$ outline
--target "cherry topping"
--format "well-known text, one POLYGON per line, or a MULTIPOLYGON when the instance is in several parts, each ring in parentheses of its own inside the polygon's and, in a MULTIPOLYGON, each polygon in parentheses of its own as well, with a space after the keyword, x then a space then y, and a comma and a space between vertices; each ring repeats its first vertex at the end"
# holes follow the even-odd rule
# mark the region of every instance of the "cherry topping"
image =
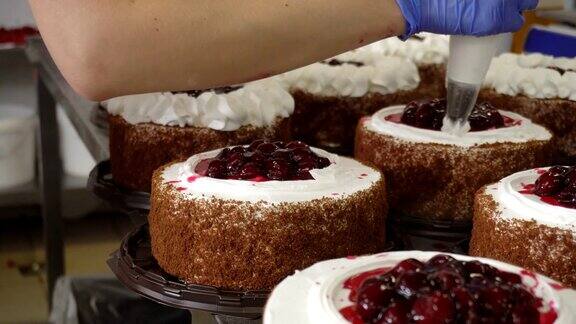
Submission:
MULTIPOLYGON (((406 105, 402 114, 400 121, 405 124, 420 128, 435 130, 441 130, 443 123, 443 119, 446 113, 447 103, 445 99, 435 99, 431 100, 413 101, 406 105)), ((497 109, 487 103, 480 103, 474 107, 469 119, 471 131, 481 131, 496 128, 501 128, 506 126, 504 117, 499 113, 497 109)))
POLYGON ((287 142, 271 142, 263 140, 257 140, 247 146, 238 146, 230 148, 225 148, 214 158, 201 161, 198 165, 209 165, 205 170, 195 169, 199 174, 214 178, 225 179, 261 181, 276 180, 280 181, 291 180, 309 180, 313 178, 309 170, 327 168, 331 163, 328 158, 319 156, 311 150, 309 146, 299 141, 287 142))
POLYGON ((541 197, 543 201, 549 201, 564 207, 572 208, 576 208, 576 167, 555 166, 550 168, 544 173, 539 176, 534 185, 533 193, 541 197))
POLYGON ((423 295, 417 298, 412 308, 412 321, 416 323, 428 323, 432 324, 441 323, 450 323, 454 322, 456 315, 455 307, 453 299, 448 295, 437 291, 430 294, 423 295))
POLYGON ((448 255, 437 255, 425 263, 412 259, 407 259, 400 262, 393 268, 384 274, 366 279, 358 289, 358 299, 350 299, 356 302, 355 308, 363 323, 538 323, 542 301, 527 290, 518 274, 505 272, 478 261, 459 261, 448 255))

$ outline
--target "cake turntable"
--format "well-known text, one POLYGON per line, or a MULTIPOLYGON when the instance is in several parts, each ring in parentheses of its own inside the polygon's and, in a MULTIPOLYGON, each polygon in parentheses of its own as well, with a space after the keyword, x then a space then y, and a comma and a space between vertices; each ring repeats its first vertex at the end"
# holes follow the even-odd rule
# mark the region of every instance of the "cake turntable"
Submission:
POLYGON ((188 284, 168 274, 161 269, 152 255, 148 224, 143 224, 124 238, 119 249, 112 254, 107 262, 110 268, 121 282, 128 288, 145 297, 165 305, 182 309, 202 311, 212 314, 217 323, 229 323, 233 324, 248 323, 258 323, 262 315, 264 305, 269 295, 269 291, 241 292, 224 290, 208 286, 188 284))

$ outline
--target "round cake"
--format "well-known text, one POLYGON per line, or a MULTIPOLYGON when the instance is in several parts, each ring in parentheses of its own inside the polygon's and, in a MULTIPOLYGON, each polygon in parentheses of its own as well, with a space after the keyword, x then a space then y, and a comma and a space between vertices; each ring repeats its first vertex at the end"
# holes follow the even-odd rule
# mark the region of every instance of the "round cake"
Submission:
POLYGON ((470 250, 470 254, 492 258, 515 264, 547 275, 571 287, 576 287, 576 169, 572 167, 557 167, 550 168, 539 168, 516 173, 505 178, 478 191, 476 197, 474 213, 474 225, 470 250))
POLYGON ((445 85, 446 73, 446 66, 449 54, 449 36, 429 33, 419 33, 404 41, 396 37, 387 38, 345 53, 336 57, 345 60, 358 60, 358 57, 365 59, 366 61, 374 63, 378 61, 378 55, 383 56, 392 56, 407 59, 416 64, 420 78, 420 83, 415 91, 420 94, 420 98, 434 98, 445 95, 446 91, 445 85))
POLYGON ((335 58, 307 66, 284 74, 283 78, 295 100, 295 110, 293 118, 293 134, 295 138, 338 154, 353 155, 354 131, 358 121, 363 116, 370 115, 382 107, 402 103, 406 103, 418 97, 415 91, 420 83, 420 78, 416 65, 407 59, 372 53, 373 58, 367 55, 350 60, 335 58))
POLYGON ((318 261, 352 254, 373 253, 385 248, 385 222, 387 211, 384 178, 380 172, 351 159, 334 155, 299 142, 288 143, 256 141, 250 145, 216 150, 195 155, 184 162, 168 165, 154 172, 149 219, 153 255, 164 270, 189 283, 207 285, 235 290, 269 290, 285 277, 318 261))
POLYGON ((517 171, 549 164, 552 147, 551 143, 552 135, 544 128, 517 114, 496 109, 486 104, 476 105, 469 121, 473 130, 461 136, 440 131, 446 108, 445 100, 436 99, 431 101, 412 102, 406 106, 395 106, 383 109, 372 116, 361 121, 357 129, 355 157, 362 162, 376 166, 386 175, 389 188, 389 197, 390 207, 407 216, 431 220, 472 220, 474 195, 479 188, 517 171))
POLYGON ((576 116, 574 112, 576 108, 576 58, 556 58, 539 54, 524 54, 520 55, 507 53, 494 59, 487 74, 484 88, 480 94, 480 100, 485 100, 497 106, 507 107, 510 111, 516 112, 547 128, 554 134, 557 141, 557 145, 563 155, 572 156, 576 155, 576 116))
POLYGON ((576 319, 576 291, 565 288, 551 279, 524 269, 493 260, 456 255, 439 254, 435 252, 401 251, 358 257, 351 257, 320 262, 283 280, 272 292, 264 311, 264 324, 367 323, 514 323, 531 324, 574 323, 576 319))
POLYGON ((194 154, 227 146, 241 144, 247 144, 259 138, 286 140, 290 138, 290 117, 294 108, 294 101, 290 94, 275 80, 263 80, 239 86, 181 93, 156 93, 128 96, 111 99, 103 103, 109 114, 110 157, 114 181, 125 188, 141 191, 150 191, 151 178, 154 170, 167 163, 177 160, 183 160, 194 154))

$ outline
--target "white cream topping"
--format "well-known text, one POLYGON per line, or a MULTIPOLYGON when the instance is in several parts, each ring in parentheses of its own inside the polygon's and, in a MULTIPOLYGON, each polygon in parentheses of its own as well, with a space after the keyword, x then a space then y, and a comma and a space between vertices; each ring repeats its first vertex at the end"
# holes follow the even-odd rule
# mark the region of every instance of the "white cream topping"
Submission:
POLYGON ((325 198, 334 199, 341 199, 372 187, 382 177, 379 172, 358 162, 354 159, 338 156, 316 148, 311 149, 320 156, 326 157, 331 161, 331 165, 322 169, 310 170, 313 180, 285 181, 274 181, 256 182, 252 181, 219 179, 199 176, 195 171, 196 167, 200 161, 214 157, 222 150, 216 150, 195 155, 185 162, 175 164, 164 170, 163 176, 164 181, 178 188, 186 199, 208 199, 212 198, 248 202, 264 202, 272 204, 291 202, 302 202, 325 198))
MULTIPOLYGON (((380 268, 392 267, 404 259, 411 258, 427 261, 439 252, 400 251, 353 258, 344 258, 320 262, 283 280, 273 291, 267 303, 264 313, 263 324, 278 324, 299 323, 303 324, 328 323, 349 323, 338 311, 343 308, 352 304, 347 298, 350 291, 343 287, 344 281, 354 275, 367 271, 380 268)), ((525 285, 538 297, 543 299, 544 303, 556 311, 558 317, 555 323, 560 324, 576 322, 576 291, 569 289, 556 290, 550 284, 555 283, 552 279, 539 275, 533 277, 527 274, 517 267, 504 263, 488 259, 479 258, 450 254, 457 259, 464 261, 478 260, 504 271, 515 273, 520 275, 525 285)))
POLYGON ((366 64, 360 67, 350 64, 343 64, 334 66, 322 63, 315 63, 308 66, 285 73, 283 77, 286 86, 292 89, 300 89, 316 95, 331 96, 360 97, 370 93, 390 94, 403 90, 412 90, 419 86, 420 78, 416 65, 408 60, 396 57, 389 57, 381 56, 377 63, 369 64, 357 58, 353 61, 366 64))
POLYGON ((508 53, 493 59, 492 63, 485 80, 484 86, 495 90, 496 92, 512 96, 523 95, 533 98, 545 99, 556 98, 566 99, 576 101, 576 66, 576 58, 572 59, 566 58, 556 58, 540 54, 534 54, 520 55, 508 53), (549 67, 556 67, 567 71, 563 75, 549 67))
POLYGON ((336 57, 337 58, 353 60, 357 57, 363 58, 367 57, 372 64, 380 56, 394 56, 409 59, 418 65, 423 64, 442 64, 447 62, 449 51, 449 36, 443 35, 439 35, 428 33, 417 34, 423 39, 415 39, 413 38, 403 41, 396 37, 387 38, 349 52, 347 52, 336 57))
POLYGON ((292 97, 281 84, 274 79, 265 79, 246 84, 240 89, 227 93, 218 94, 212 91, 202 93, 198 98, 182 93, 176 94, 168 92, 125 96, 111 99, 102 103, 110 114, 122 116, 130 124, 153 123, 161 125, 185 127, 183 126, 204 127, 222 131, 234 131, 241 127, 250 125, 260 127, 272 125, 277 118, 285 118, 291 115, 294 109, 294 101, 292 97))
POLYGON ((488 186, 486 192, 491 195, 496 202, 498 207, 499 217, 508 220, 518 220, 533 221, 546 226, 568 230, 573 232, 576 240, 576 209, 567 208, 559 206, 555 206, 542 201, 539 196, 532 194, 521 193, 525 185, 534 184, 536 180, 547 168, 539 168, 525 171, 513 174, 503 179, 497 183, 488 186))
POLYGON ((519 143, 535 140, 539 140, 546 141, 552 138, 552 134, 543 127, 533 123, 528 119, 512 112, 499 110, 501 114, 517 121, 521 121, 519 125, 515 125, 503 128, 466 133, 460 136, 444 132, 419 128, 387 120, 387 116, 398 114, 403 112, 404 106, 393 106, 381 110, 377 112, 372 116, 363 121, 365 127, 369 130, 374 132, 391 136, 395 138, 410 142, 419 143, 430 143, 452 145, 467 148, 478 145, 496 143, 502 143, 506 142, 519 143))

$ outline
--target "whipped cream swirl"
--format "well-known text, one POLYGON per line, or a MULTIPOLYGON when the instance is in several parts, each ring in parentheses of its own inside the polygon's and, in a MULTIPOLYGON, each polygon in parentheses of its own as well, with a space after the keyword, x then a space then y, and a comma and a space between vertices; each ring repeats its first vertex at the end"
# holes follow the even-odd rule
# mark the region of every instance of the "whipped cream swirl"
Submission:
POLYGON ((360 58, 356 58, 350 61, 364 63, 363 67, 350 64, 332 65, 317 63, 285 73, 282 77, 287 87, 302 90, 316 95, 329 96, 360 97, 370 93, 390 94, 403 90, 412 90, 418 87, 420 80, 418 70, 415 64, 405 59, 381 55, 377 63, 371 64, 360 58))
POLYGON ((396 37, 391 37, 345 53, 338 56, 335 58, 342 59, 354 60, 358 58, 365 58, 370 62, 374 63, 378 60, 378 56, 394 56, 409 59, 418 65, 433 64, 442 64, 447 62, 449 51, 449 36, 426 33, 420 33, 417 38, 413 38, 403 41, 396 37))
POLYGON ((526 185, 534 184, 536 180, 547 168, 539 168, 516 173, 505 178, 498 182, 487 187, 486 192, 491 195, 498 205, 499 217, 509 220, 517 220, 534 221, 540 224, 556 228, 568 230, 574 233, 576 239, 576 209, 573 209, 560 206, 554 206, 542 201, 539 196, 533 194, 521 193, 526 185))
POLYGON ((468 132, 461 136, 445 132, 419 128, 387 120, 386 117, 397 114, 401 114, 404 110, 404 106, 393 106, 381 110, 377 112, 371 117, 364 120, 364 126, 369 130, 377 133, 386 135, 409 142, 420 143, 429 143, 451 145, 466 148, 484 144, 501 143, 511 142, 512 143, 520 143, 535 140, 546 141, 552 138, 551 133, 543 127, 533 123, 528 119, 512 112, 504 111, 498 111, 504 116, 506 116, 516 121, 520 121, 518 125, 512 125, 507 127, 474 132, 468 132))
POLYGON ((313 180, 282 181, 268 181, 260 182, 241 180, 218 179, 200 175, 194 170, 200 161, 217 156, 221 149, 198 154, 193 156, 185 162, 171 165, 162 174, 164 182, 175 187, 188 199, 207 199, 214 198, 226 200, 249 202, 264 202, 272 204, 291 202, 302 202, 325 198, 332 199, 341 199, 370 188, 381 179, 381 174, 376 170, 364 165, 353 159, 338 156, 316 148, 311 148, 313 152, 330 160, 332 164, 326 168, 310 170, 313 180))
MULTIPOLYGON (((390 252, 367 256, 329 260, 318 263, 283 280, 273 291, 266 306, 264 314, 264 324, 277 324, 300 323, 304 324, 323 323, 338 323, 345 324, 350 323, 340 314, 339 310, 352 304, 348 299, 349 291, 343 287, 344 281, 352 276, 368 271, 381 268, 391 268, 401 261, 411 257, 424 262, 435 256, 439 252, 402 251, 400 252, 390 252)), ((576 291, 569 289, 558 290, 553 287, 558 285, 552 279, 539 275, 533 276, 519 268, 496 260, 449 254, 455 258, 464 261, 478 260, 502 270, 520 275, 524 283, 537 297, 542 298, 544 304, 553 309, 558 316, 555 323, 560 324, 574 323, 576 319, 576 291)))
POLYGON ((576 59, 562 58, 557 58, 540 54, 517 55, 517 54, 506 53, 494 59, 491 64, 484 83, 485 87, 493 89, 499 93, 512 96, 523 95, 533 98, 544 99, 561 98, 576 101, 576 59), (567 71, 563 74, 553 68, 555 68, 567 71))
POLYGON ((277 118, 285 118, 290 116, 294 109, 294 101, 292 97, 281 84, 274 79, 266 79, 245 84, 243 87, 228 93, 205 92, 196 98, 185 93, 173 93, 169 92, 144 94, 125 96, 111 99, 101 103, 110 114, 122 116, 130 124, 151 123, 168 126, 176 126, 183 127, 188 126, 209 128, 221 131, 234 131, 243 126, 251 125, 257 127, 271 126, 277 118))

